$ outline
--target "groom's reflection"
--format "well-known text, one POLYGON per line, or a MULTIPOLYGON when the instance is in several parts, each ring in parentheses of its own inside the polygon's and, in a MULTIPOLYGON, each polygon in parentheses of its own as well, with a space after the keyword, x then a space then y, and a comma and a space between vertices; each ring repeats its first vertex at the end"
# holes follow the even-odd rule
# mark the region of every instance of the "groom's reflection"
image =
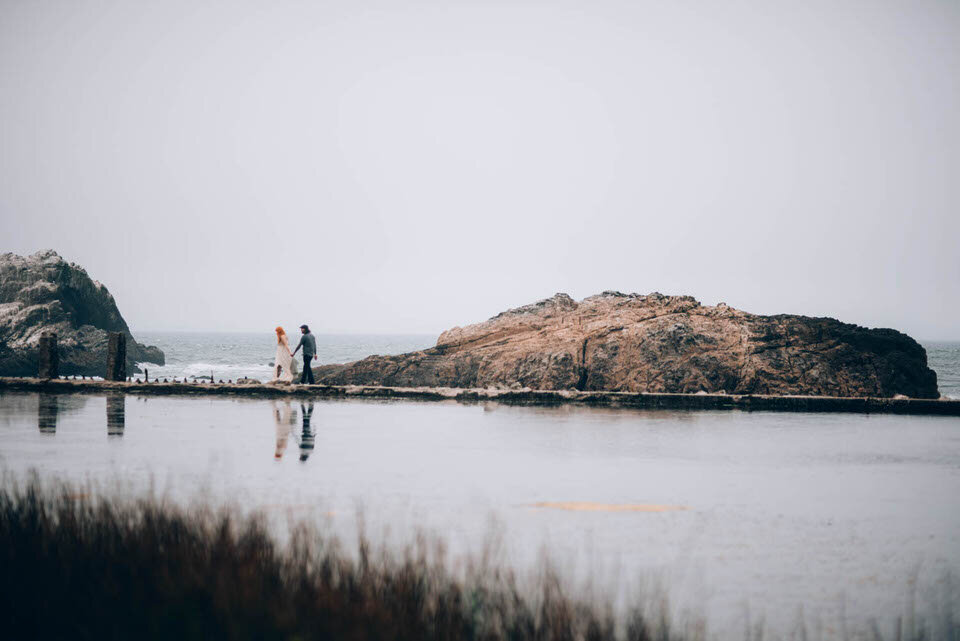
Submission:
POLYGON ((125 429, 125 395, 121 393, 115 393, 107 396, 106 401, 106 409, 107 431, 108 436, 115 436, 122 437, 125 429))
POLYGON ((39 393, 38 408, 38 428, 41 433, 55 434, 56 430, 59 408, 57 395, 42 392, 39 393))
POLYGON ((314 408, 314 404, 311 400, 306 406, 301 402, 302 426, 302 432, 299 439, 300 455, 300 462, 306 461, 314 449, 315 441, 315 434, 311 426, 311 419, 314 408))

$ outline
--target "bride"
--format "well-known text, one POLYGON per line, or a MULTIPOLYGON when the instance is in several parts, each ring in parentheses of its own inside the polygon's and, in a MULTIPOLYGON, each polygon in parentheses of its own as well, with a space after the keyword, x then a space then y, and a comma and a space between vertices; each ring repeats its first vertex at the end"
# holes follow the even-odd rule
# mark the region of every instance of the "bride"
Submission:
POLYGON ((293 378, 292 353, 289 347, 287 336, 283 328, 278 326, 275 331, 277 335, 277 349, 275 359, 275 366, 273 382, 292 382, 293 378))

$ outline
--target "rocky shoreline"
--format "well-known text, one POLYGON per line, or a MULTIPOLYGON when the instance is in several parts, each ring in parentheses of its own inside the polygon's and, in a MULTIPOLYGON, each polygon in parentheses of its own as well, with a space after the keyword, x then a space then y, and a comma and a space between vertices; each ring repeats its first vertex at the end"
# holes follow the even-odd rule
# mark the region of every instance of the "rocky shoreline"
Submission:
POLYGON ((296 385, 166 382, 119 382, 95 380, 51 379, 0 377, 0 390, 69 394, 73 393, 208 397, 279 398, 287 397, 335 399, 395 399, 412 401, 478 403, 489 402, 516 405, 546 406, 569 405, 592 407, 669 410, 724 410, 837 413, 874 413, 916 415, 960 416, 960 400, 939 399, 813 396, 639 393, 599 391, 509 389, 482 389, 366 386, 352 385, 296 385))
MULTIPOLYGON (((352 363, 323 365, 314 369, 317 383, 336 386, 353 385, 395 388, 443 388, 680 394, 712 394, 742 396, 818 396, 938 399, 937 375, 928 365, 925 349, 911 337, 892 329, 871 329, 831 319, 791 315, 758 316, 726 305, 706 306, 689 296, 643 295, 609 291, 577 301, 564 293, 501 313, 486 321, 442 332, 434 347, 398 355, 374 355, 352 363)), ((84 269, 47 250, 28 257, 0 254, 0 376, 37 376, 40 337, 48 332, 57 334, 60 375, 105 376, 110 332, 126 336, 126 372, 139 373, 138 363, 165 364, 162 350, 136 342, 107 288, 90 278, 84 269)))

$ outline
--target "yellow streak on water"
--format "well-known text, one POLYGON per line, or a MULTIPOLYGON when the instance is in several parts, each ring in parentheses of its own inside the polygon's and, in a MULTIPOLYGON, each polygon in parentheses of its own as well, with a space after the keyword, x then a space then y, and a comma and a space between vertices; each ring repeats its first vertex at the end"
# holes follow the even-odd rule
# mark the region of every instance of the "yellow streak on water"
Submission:
POLYGON ((567 510, 572 511, 630 512, 656 512, 681 511, 689 509, 687 506, 677 505, 643 504, 611 504, 588 502, 538 502, 529 505, 529 507, 567 510))

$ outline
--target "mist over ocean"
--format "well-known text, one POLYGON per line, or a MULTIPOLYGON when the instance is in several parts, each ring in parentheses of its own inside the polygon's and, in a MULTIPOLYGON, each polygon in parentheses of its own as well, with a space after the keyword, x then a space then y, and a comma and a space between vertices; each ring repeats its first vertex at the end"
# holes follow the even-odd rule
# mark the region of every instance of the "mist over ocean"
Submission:
MULTIPOLYGON (((176 378, 207 376, 213 375, 216 380, 234 380, 245 377, 266 381, 272 378, 272 367, 276 346, 272 332, 251 333, 199 332, 135 332, 136 339, 143 343, 160 347, 166 355, 166 366, 144 364, 152 376, 176 378)), ((397 354, 426 348, 435 344, 437 336, 424 334, 402 335, 378 334, 316 334, 319 356, 319 364, 342 363, 361 359, 367 356, 397 354)), ((944 396, 960 399, 960 341, 952 342, 920 341, 927 351, 929 365, 937 374, 940 393, 944 396)), ((291 333, 291 350, 299 338, 291 333)))

